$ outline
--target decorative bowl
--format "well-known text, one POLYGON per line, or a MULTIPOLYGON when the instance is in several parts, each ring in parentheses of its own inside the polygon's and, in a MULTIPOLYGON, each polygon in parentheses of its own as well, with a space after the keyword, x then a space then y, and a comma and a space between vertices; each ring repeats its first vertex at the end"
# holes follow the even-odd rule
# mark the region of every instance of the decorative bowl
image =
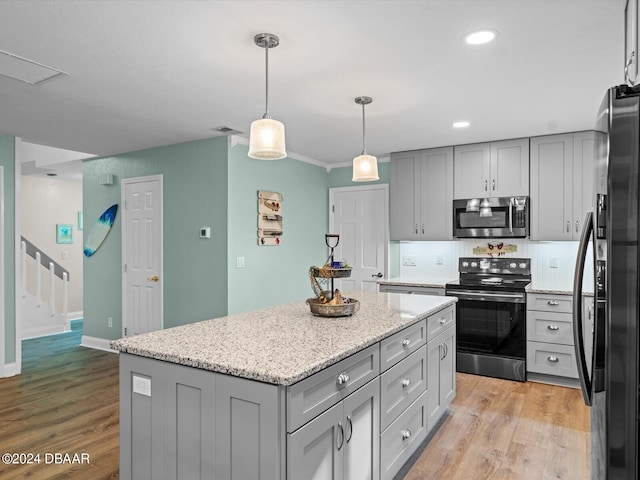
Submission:
POLYGON ((337 305, 332 305, 325 303, 324 304, 316 298, 310 298, 305 301, 310 307, 311 312, 313 315, 327 317, 339 317, 352 315, 358 311, 360 307, 360 302, 353 298, 349 298, 349 303, 337 305))

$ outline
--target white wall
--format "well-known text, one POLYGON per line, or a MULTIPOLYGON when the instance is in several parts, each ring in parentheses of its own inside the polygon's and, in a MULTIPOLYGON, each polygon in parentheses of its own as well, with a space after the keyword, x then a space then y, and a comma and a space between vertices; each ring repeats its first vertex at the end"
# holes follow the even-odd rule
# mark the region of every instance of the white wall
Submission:
MULTIPOLYGON (((78 312, 83 310, 83 267, 83 231, 79 231, 77 222, 78 212, 82 210, 82 183, 35 176, 21 176, 21 234, 69 272, 70 276, 68 306, 69 312, 78 312), (73 244, 56 244, 56 224, 69 224, 73 226, 73 244)), ((27 289, 31 292, 35 292, 35 261, 28 257, 27 289)), ((62 304, 62 289, 57 286, 62 284, 56 278, 56 309, 60 312, 62 304)), ((48 298, 49 281, 48 271, 45 271, 42 284, 44 299, 48 298)))
MULTIPOLYGON (((462 256, 473 257, 473 248, 488 244, 486 239, 465 239, 457 241, 427 242, 401 242, 399 258, 399 276, 404 279, 412 279, 425 281, 431 283, 444 283, 458 278, 458 258, 462 256), (415 257, 416 266, 409 266, 403 265, 403 257, 415 257), (439 259, 442 263, 438 264, 439 259)), ((502 241, 506 244, 517 245, 517 252, 505 256, 510 257, 532 258, 532 277, 533 283, 536 287, 554 290, 572 290, 573 280, 578 242, 533 242, 526 239, 507 239, 495 240, 491 239, 492 244, 502 241), (552 260, 557 262, 557 268, 550 267, 552 260)), ((587 267, 584 284, 588 286, 594 277, 587 267)), ((593 258, 589 252, 587 259, 593 258)))

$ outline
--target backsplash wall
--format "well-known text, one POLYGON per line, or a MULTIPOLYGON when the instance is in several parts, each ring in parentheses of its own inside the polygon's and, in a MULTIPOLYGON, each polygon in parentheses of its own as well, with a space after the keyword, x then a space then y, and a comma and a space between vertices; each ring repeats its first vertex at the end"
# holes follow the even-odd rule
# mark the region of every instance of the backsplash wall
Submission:
MULTIPOLYGON (((464 239, 456 241, 399 242, 399 276, 404 279, 425 281, 431 283, 445 283, 458 277, 458 257, 473 257, 473 248, 488 243, 483 239, 464 239), (415 261, 415 266, 405 264, 415 261)), ((553 290, 572 290, 578 242, 536 242, 525 239, 505 239, 500 240, 491 240, 492 244, 502 240, 505 244, 517 245, 517 252, 512 254, 506 253, 505 257, 515 257, 532 258, 532 279, 535 287, 553 290), (551 268, 552 262, 558 268, 551 268)), ((584 284, 591 285, 593 276, 589 268, 586 269, 584 284)), ((586 258, 591 259, 591 252, 586 258)), ((584 290, 592 290, 588 287, 584 290)))

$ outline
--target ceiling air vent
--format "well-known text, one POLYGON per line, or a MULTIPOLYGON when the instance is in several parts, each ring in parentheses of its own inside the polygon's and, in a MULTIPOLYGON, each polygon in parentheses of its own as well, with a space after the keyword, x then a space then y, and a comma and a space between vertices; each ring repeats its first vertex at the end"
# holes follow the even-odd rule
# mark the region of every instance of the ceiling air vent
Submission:
POLYGON ((242 132, 226 126, 222 126, 220 127, 214 128, 211 130, 222 136, 227 135, 234 135, 242 133, 242 132))
POLYGON ((2 76, 20 81, 32 85, 37 85, 62 75, 68 75, 68 73, 19 56, 2 50, 0 50, 0 76, 2 76))

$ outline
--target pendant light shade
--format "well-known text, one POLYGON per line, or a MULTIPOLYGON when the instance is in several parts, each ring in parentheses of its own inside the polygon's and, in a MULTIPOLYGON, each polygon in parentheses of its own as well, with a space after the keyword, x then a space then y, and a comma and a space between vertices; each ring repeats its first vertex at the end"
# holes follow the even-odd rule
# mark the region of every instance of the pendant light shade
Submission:
POLYGON ((263 33, 255 36, 254 41, 257 46, 265 49, 265 100, 265 113, 262 119, 256 120, 252 122, 250 132, 250 143, 248 155, 249 157, 262 160, 273 160, 285 158, 287 156, 285 144, 285 138, 284 125, 280 122, 271 118, 269 111, 268 54, 269 49, 279 46, 279 38, 275 35, 267 33, 263 33))
POLYGON ((250 132, 250 143, 248 155, 254 159, 271 160, 280 159, 286 157, 284 125, 279 121, 269 118, 263 118, 252 122, 250 132))
POLYGON ((362 97, 355 97, 355 103, 362 106, 363 143, 362 153, 353 159, 353 174, 352 181, 357 182, 363 182, 379 180, 377 161, 377 157, 366 154, 366 142, 365 119, 364 106, 373 102, 371 97, 362 96, 362 97))

